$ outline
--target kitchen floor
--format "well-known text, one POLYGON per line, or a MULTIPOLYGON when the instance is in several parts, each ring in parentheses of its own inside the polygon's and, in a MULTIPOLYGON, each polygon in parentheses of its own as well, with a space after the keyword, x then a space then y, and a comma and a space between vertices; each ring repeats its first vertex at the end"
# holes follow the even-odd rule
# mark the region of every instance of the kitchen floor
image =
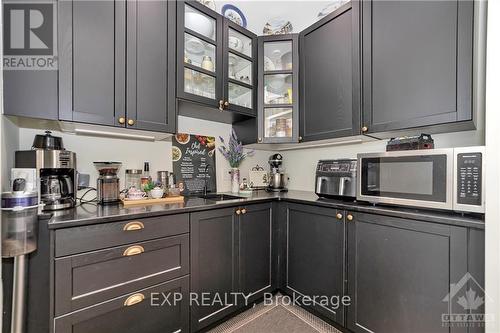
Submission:
POLYGON ((283 302, 283 298, 279 294, 274 297, 273 304, 265 305, 261 303, 216 327, 208 332, 211 333, 260 333, 264 332, 269 333, 340 333, 342 332, 300 307, 283 302))

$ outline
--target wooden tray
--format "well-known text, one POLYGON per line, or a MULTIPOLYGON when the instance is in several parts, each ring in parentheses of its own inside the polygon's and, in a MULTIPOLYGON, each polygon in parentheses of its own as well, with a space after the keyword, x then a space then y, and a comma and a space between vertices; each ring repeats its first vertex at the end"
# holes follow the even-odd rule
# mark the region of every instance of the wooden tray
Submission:
POLYGON ((150 198, 146 198, 139 200, 133 200, 123 199, 121 200, 124 206, 126 207, 130 206, 145 205, 158 204, 162 204, 179 203, 184 202, 184 197, 182 196, 170 196, 168 197, 156 199, 150 198))

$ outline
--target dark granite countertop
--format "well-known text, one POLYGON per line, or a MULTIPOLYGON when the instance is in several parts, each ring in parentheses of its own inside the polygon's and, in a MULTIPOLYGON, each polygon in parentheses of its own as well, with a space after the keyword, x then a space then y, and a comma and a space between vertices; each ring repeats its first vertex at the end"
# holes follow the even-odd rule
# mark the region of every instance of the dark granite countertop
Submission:
POLYGON ((314 192, 302 191, 291 191, 284 193, 268 193, 263 190, 241 199, 220 201, 216 202, 194 197, 186 197, 183 203, 141 206, 125 208, 120 204, 104 206, 90 203, 80 205, 72 209, 55 212, 50 216, 44 216, 50 219, 48 226, 52 229, 123 220, 198 211, 242 205, 253 203, 273 201, 274 200, 315 205, 353 211, 372 213, 389 216, 406 218, 458 226, 470 227, 484 229, 484 217, 477 215, 466 215, 450 212, 385 206, 359 202, 351 202, 329 199, 320 199, 314 192))

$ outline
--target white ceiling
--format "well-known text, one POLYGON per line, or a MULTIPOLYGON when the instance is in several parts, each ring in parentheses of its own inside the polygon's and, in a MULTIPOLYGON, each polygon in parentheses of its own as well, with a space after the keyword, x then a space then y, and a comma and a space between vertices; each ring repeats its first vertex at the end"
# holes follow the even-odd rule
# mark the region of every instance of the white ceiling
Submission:
POLYGON ((299 32, 307 27, 316 21, 319 12, 330 3, 335 2, 331 0, 296 1, 292 0, 274 0, 270 1, 260 0, 241 0, 225 1, 215 0, 216 10, 220 13, 224 4, 232 4, 240 9, 247 19, 248 25, 246 28, 258 35, 262 35, 263 27, 271 18, 278 17, 285 19, 291 22, 293 27, 293 32, 299 32))

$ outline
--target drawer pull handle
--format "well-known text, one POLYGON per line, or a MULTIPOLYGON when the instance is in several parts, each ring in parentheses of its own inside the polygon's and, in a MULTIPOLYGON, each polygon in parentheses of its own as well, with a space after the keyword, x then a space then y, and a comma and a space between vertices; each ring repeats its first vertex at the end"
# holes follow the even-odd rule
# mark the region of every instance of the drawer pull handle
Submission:
POLYGON ((142 293, 138 293, 130 296, 125 300, 124 305, 125 306, 131 306, 137 304, 141 302, 145 299, 145 297, 142 293))
POLYGON ((353 221, 354 218, 353 215, 349 214, 347 216, 348 221, 353 221))
POLYGON ((144 248, 142 246, 138 245, 133 245, 135 246, 131 246, 128 248, 123 252, 123 256, 131 256, 140 254, 144 252, 144 248))
POLYGON ((336 213, 338 214, 336 216, 338 220, 341 220, 343 217, 344 216, 340 213, 336 213))
POLYGON ((242 214, 246 214, 247 211, 244 207, 241 211, 242 214))
POLYGON ((144 229, 144 225, 142 222, 138 221, 134 221, 126 224, 123 228, 124 231, 132 231, 144 229))

